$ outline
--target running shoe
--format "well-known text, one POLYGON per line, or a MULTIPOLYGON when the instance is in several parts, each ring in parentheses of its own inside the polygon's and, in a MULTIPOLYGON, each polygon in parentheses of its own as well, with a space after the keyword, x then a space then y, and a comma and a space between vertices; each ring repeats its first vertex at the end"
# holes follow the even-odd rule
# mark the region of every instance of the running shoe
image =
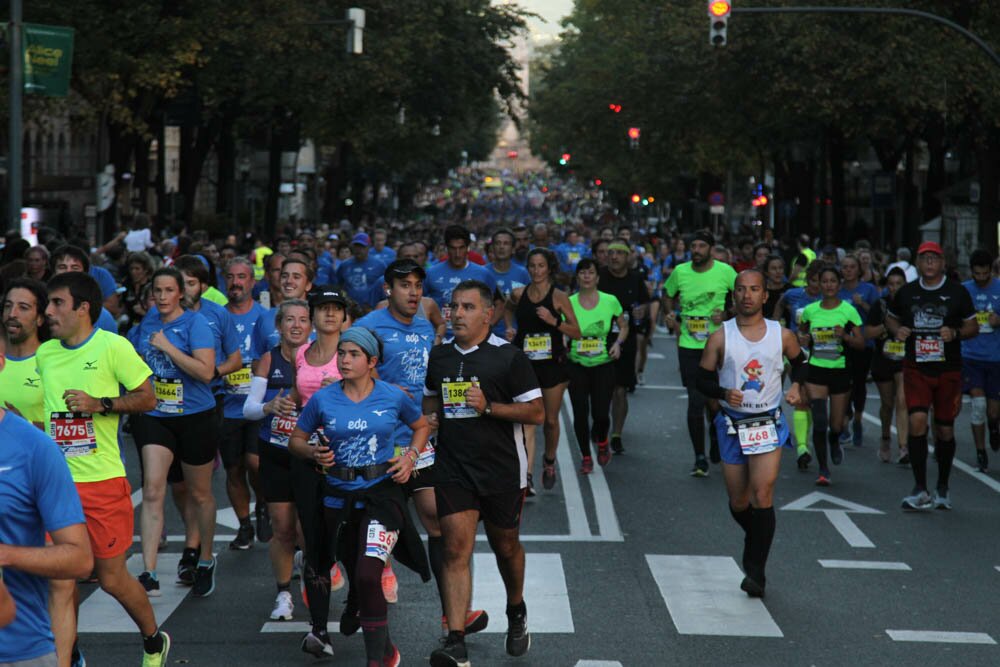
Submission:
POLYGON ((345 579, 339 566, 335 562, 330 571, 330 577, 331 585, 330 583, 331 592, 337 591, 341 589, 345 586, 345 579))
POLYGON ((932 509, 934 505, 930 495, 924 490, 915 490, 912 494, 903 498, 901 506, 904 511, 924 511, 932 509))
POLYGON ((843 440, 830 444, 830 460, 835 465, 840 465, 843 461, 844 457, 843 440))
POLYGON ((342 635, 346 636, 350 636, 356 633, 361 626, 360 621, 359 610, 355 608, 348 602, 341 616, 339 623, 339 630, 342 635))
POLYGON ((296 550, 293 559, 293 566, 291 578, 293 580, 301 578, 303 568, 304 556, 303 552, 300 550, 296 550))
POLYGON ((899 456, 897 460, 897 465, 902 466, 906 466, 910 465, 910 460, 907 448, 903 447, 904 448, 900 448, 899 456))
POLYGON ((935 509, 944 510, 951 510, 952 506, 947 489, 939 489, 934 492, 933 501, 933 505, 935 509))
POLYGON ((77 644, 75 642, 73 649, 71 659, 71 667, 87 667, 87 662, 84 656, 80 650, 77 644))
POLYGON ((612 451, 617 455, 622 455, 625 451, 621 436, 615 435, 610 438, 610 444, 612 451))
POLYGON ((556 482, 555 460, 549 463, 543 459, 543 474, 542 478, 543 488, 550 491, 554 486, 556 482))
POLYGON ((863 447, 863 423, 856 420, 853 424, 853 430, 852 437, 854 447, 863 447))
POLYGON ((398 602, 398 581, 391 565, 391 561, 387 560, 381 576, 381 585, 383 594, 387 603, 394 604, 398 602))
POLYGON ((641 386, 645 384, 644 377, 644 372, 639 371, 637 374, 637 383, 640 387, 641 386))
POLYGON ((891 458, 891 439, 887 438, 881 439, 878 454, 879 459, 884 463, 890 462, 891 458))
POLYGON ((206 566, 199 564, 196 570, 195 581, 192 590, 192 596, 202 598, 210 596, 215 591, 215 577, 217 560, 213 558, 210 564, 206 566))
POLYGON ((845 446, 852 442, 852 438, 851 429, 849 425, 845 425, 844 430, 840 433, 838 441, 840 445, 845 446))
POLYGON ((270 615, 271 620, 291 621, 293 617, 294 606, 291 593, 287 591, 280 591, 277 595, 274 603, 274 607, 270 615))
POLYGON ((581 461, 580 474, 588 474, 592 473, 594 468, 593 459, 591 456, 583 456, 581 461))
POLYGON ((229 547, 230 550, 247 550, 252 548, 254 540, 254 530, 252 526, 248 524, 244 526, 242 524, 237 532, 235 539, 230 542, 229 547))
POLYGON ((602 467, 607 466, 611 459, 612 455, 607 441, 602 442, 598 442, 597 445, 598 450, 597 459, 598 464, 602 467))
POLYGON ((162 649, 156 653, 143 653, 142 667, 163 667, 166 665, 171 643, 169 635, 161 630, 159 633, 162 637, 163 643, 162 649))
POLYGON ((257 539, 261 542, 265 543, 269 542, 273 535, 273 530, 267 506, 266 504, 257 504, 255 507, 256 529, 257 539))
POLYGON ((310 632, 304 636, 301 645, 301 650, 312 655, 317 658, 321 658, 325 656, 334 656, 334 651, 327 633, 322 633, 318 634, 310 632))
MULTIPOLYGON (((485 630, 488 625, 489 617, 485 610, 469 610, 466 617, 465 627, 464 631, 466 635, 477 633, 485 630)), ((447 634, 449 630, 448 628, 447 617, 443 615, 441 619, 443 633, 447 634)))
POLYGON ((533 486, 533 476, 531 473, 527 473, 526 497, 534 497, 537 495, 535 490, 533 486))
POLYGON ((690 476, 702 478, 709 476, 709 465, 708 461, 704 455, 700 455, 696 459, 695 463, 690 472, 690 476))
POLYGON ((149 597, 161 597, 160 583, 155 579, 154 579, 151 573, 147 571, 143 571, 138 577, 138 581, 142 584, 145 591, 149 597))
POLYGON ((185 548, 183 551, 177 567, 177 578, 176 583, 187 586, 192 586, 195 581, 195 572, 197 565, 200 550, 192 548, 185 548))
POLYGON ((717 439, 710 439, 709 454, 709 459, 712 463, 717 464, 721 463, 721 456, 717 439))
POLYGON ((977 467, 978 471, 984 473, 988 472, 988 455, 984 448, 983 450, 977 450, 977 467))
POLYGON ((806 471, 812 459, 811 454, 806 450, 799 454, 797 461, 797 466, 800 471, 806 471))
POLYGON ((815 482, 816 486, 820 486, 825 487, 830 486, 832 482, 832 476, 828 470, 821 469, 815 482))
POLYGON ((522 609, 513 611, 508 608, 507 612, 508 622, 508 629, 505 644, 506 650, 509 655, 516 657, 523 656, 530 649, 530 635, 528 631, 526 619, 527 615, 526 609, 522 602, 522 609))
POLYGON ((764 582, 759 582, 746 575, 742 581, 740 587, 743 591, 747 593, 748 597, 755 598, 764 598, 765 586, 764 582))
POLYGON ((443 640, 443 645, 439 648, 433 651, 430 656, 430 663, 431 667, 470 667, 470 663, 466 646, 463 639, 453 639, 448 637, 443 640))
POLYGON ((398 648, 394 645, 392 645, 392 654, 383 657, 383 667, 398 667, 401 663, 401 657, 398 648))

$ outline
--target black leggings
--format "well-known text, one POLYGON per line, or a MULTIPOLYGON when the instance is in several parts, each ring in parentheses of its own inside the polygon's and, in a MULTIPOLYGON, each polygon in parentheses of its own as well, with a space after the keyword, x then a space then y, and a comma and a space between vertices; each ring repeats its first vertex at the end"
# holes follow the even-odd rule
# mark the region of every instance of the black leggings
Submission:
POLYGON ((615 370, 613 361, 602 365, 587 367, 572 362, 566 365, 570 381, 569 390, 573 414, 574 430, 582 456, 591 456, 591 431, 598 442, 602 442, 607 439, 610 427, 610 408, 615 381, 615 370), (592 431, 590 421, 593 420, 592 431))
POLYGON ((874 349, 867 347, 862 350, 845 349, 845 360, 852 380, 851 399, 851 406, 853 406, 855 420, 860 420, 864 411, 867 395, 867 379, 872 364, 874 349))
MULTIPOLYGON (((683 385, 688 391, 687 423, 692 446, 696 457, 705 456, 705 441, 706 419, 711 423, 712 415, 708 408, 706 396, 696 389, 697 372, 700 365, 702 350, 678 347, 678 361, 683 385)), ((717 445, 717 434, 714 427, 708 429, 710 441, 714 452, 717 445)))
POLYGON ((305 540, 304 551, 305 556, 302 577, 309 603, 309 611, 313 632, 327 632, 331 591, 330 571, 336 561, 326 526, 322 501, 325 481, 312 464, 292 456, 290 463, 293 494, 297 513, 305 540))

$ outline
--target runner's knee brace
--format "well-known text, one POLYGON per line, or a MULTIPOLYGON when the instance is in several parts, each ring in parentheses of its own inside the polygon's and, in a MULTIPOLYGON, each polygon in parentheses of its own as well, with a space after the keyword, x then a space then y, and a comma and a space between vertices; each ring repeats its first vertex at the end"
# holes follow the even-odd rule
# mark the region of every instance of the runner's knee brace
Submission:
POLYGON ((970 420, 972 425, 984 425, 987 420, 987 400, 985 396, 973 396, 971 399, 971 418, 970 420))

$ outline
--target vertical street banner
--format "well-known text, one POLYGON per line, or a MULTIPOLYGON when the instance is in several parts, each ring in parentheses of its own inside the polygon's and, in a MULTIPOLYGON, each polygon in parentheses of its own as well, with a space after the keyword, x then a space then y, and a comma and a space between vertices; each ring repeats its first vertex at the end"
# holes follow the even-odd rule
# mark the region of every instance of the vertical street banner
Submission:
POLYGON ((23 29, 24 67, 24 92, 55 97, 65 97, 68 93, 71 76, 74 36, 74 29, 66 27, 25 23, 23 29))

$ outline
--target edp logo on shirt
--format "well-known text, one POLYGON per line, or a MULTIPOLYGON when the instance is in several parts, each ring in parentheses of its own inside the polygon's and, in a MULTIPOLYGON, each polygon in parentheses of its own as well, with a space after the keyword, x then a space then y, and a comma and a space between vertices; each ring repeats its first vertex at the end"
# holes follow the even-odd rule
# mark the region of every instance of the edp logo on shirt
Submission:
POLYGON ((348 423, 348 430, 364 430, 368 428, 367 420, 362 419, 356 420, 350 420, 348 423))

